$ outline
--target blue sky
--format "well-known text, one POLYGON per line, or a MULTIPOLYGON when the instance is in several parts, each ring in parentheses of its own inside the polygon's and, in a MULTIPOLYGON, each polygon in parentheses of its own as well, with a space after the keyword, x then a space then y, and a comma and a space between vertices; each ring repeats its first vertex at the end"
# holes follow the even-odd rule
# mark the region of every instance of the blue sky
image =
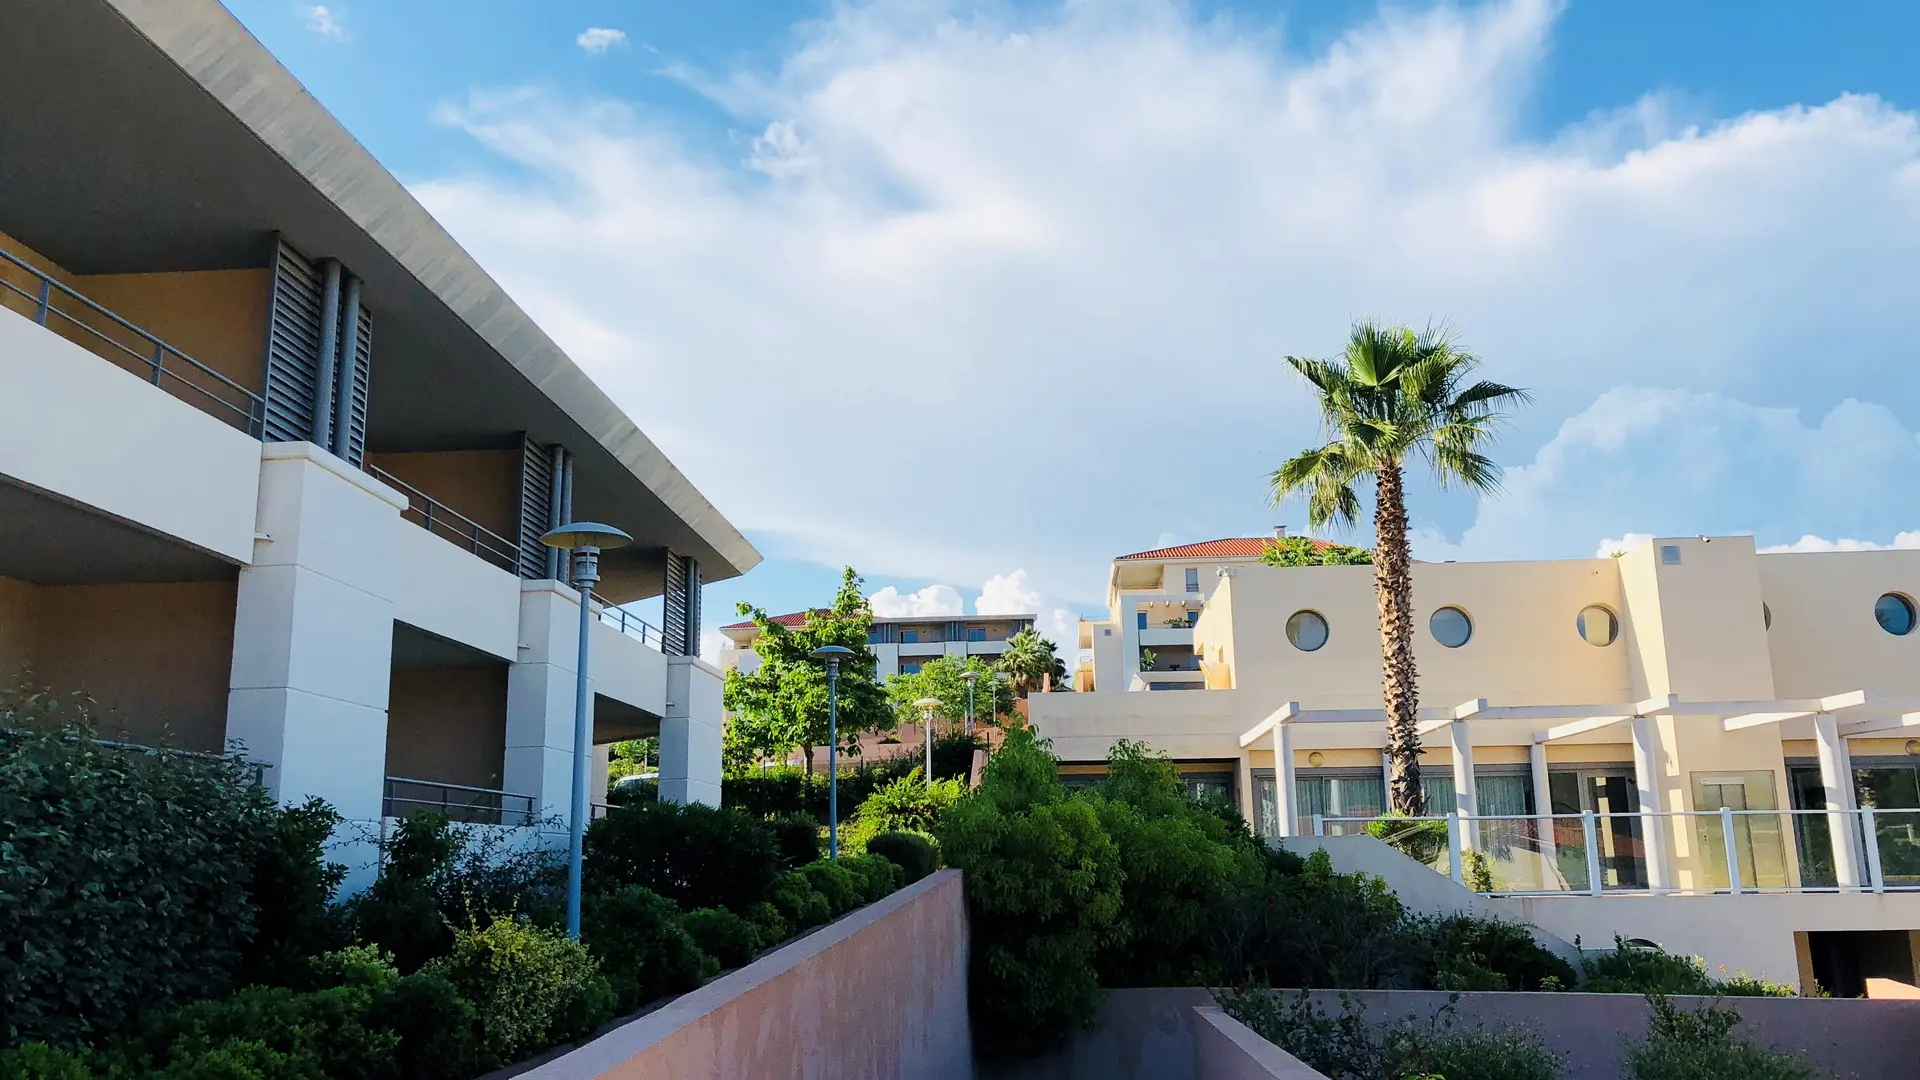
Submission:
POLYGON ((760 570, 709 590, 710 625, 746 598, 783 611, 823 599, 844 561, 860 567, 889 610, 1032 606, 1054 623, 1099 607, 1105 560, 1126 550, 1261 530, 1303 512, 1264 506, 1259 476, 1315 435, 1306 399, 1276 365, 1281 354, 1331 352, 1351 316, 1448 320, 1500 378, 1536 388, 1540 403, 1510 425, 1499 450, 1509 490, 1495 501, 1415 489, 1413 513, 1425 557, 1582 557, 1634 533, 1754 532, 1763 545, 1920 544, 1916 380, 1920 314, 1920 71, 1901 46, 1920 37, 1920 5, 1507 0, 1462 6, 1118 0, 991 4, 416 0, 314 4, 227 0, 237 15, 487 265, 769 557, 760 570))

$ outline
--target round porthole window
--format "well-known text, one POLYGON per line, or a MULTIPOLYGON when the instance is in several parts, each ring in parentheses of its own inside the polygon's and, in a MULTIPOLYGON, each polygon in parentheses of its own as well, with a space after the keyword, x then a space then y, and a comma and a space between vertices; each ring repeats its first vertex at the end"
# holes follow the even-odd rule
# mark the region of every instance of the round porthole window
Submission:
POLYGON ((1315 651, 1322 647, 1328 639, 1329 631, 1327 622, 1319 613, 1309 610, 1303 610, 1292 614, 1286 624, 1286 632, 1291 645, 1303 651, 1315 651))
POLYGON ((1459 648, 1468 642, 1472 635, 1473 629, 1471 618, 1460 608, 1449 606, 1436 610, 1430 618, 1430 631, 1436 641, 1447 648, 1459 648))
POLYGON ((1577 632, 1586 642, 1597 647, 1609 646, 1617 639, 1619 627, 1617 616, 1607 607, 1600 605, 1590 605, 1579 612, 1576 622, 1577 632))
POLYGON ((1878 598, 1874 606, 1874 615, 1881 628, 1891 634, 1901 636, 1911 633, 1916 626, 1916 611, 1913 601, 1899 593, 1887 593, 1878 598))

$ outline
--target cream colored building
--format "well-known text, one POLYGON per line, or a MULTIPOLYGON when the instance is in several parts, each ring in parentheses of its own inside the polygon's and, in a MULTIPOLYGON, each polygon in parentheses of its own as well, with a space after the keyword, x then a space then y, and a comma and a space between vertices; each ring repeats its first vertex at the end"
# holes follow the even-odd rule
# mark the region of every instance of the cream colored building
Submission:
POLYGON ((72 0, 32 4, 0 37, 0 666, 60 690, 90 693, 110 714, 108 735, 206 752, 241 743, 282 802, 321 795, 351 820, 385 819, 422 806, 447 806, 469 819, 522 825, 565 810, 570 803, 579 595, 537 537, 563 519, 599 520, 630 531, 637 543, 604 558, 592 642, 593 742, 660 733, 663 797, 718 803, 721 674, 697 658, 700 583, 741 574, 760 559, 743 537, 381 166, 214 0, 72 0), (647 626, 619 606, 650 599, 664 617, 647 626))
MULTIPOLYGON (((1548 927, 1605 944, 1627 910, 1642 936, 1781 979, 1852 963, 1914 978, 1905 933, 1919 928, 1920 843, 1920 633, 1915 633, 1920 551, 1758 554, 1750 536, 1659 538, 1612 558, 1504 563, 1418 563, 1413 570, 1424 776, 1433 814, 1455 814, 1453 867, 1487 857, 1497 895, 1522 896, 1548 927), (1758 918, 1741 941, 1713 940, 1709 929, 1758 918)), ((1094 692, 1034 698, 1031 718, 1072 772, 1094 773, 1117 738, 1141 739, 1179 759, 1192 787, 1231 796, 1261 832, 1274 837, 1359 832, 1385 801, 1378 625, 1371 567, 1268 567, 1216 543, 1116 559, 1111 580, 1112 620, 1082 625, 1094 692), (1139 648, 1192 655, 1191 671, 1172 676, 1191 693, 1146 693, 1168 676, 1139 670, 1139 648), (1190 611, 1191 629, 1172 628, 1161 611, 1190 611)))

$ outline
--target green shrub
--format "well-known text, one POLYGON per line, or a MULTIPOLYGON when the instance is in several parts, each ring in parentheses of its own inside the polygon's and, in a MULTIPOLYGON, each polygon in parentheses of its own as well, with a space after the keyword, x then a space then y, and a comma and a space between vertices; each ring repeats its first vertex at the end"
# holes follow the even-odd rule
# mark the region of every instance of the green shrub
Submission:
POLYGON ((418 972, 398 978, 375 1008, 376 1023, 400 1037, 400 1047, 395 1059, 398 1075, 409 1080, 469 1080, 487 1070, 492 1063, 484 1051, 477 1011, 443 975, 433 972, 418 972))
POLYGON ((700 950, 713 957, 722 969, 738 968, 750 963, 760 950, 762 944, 758 932, 749 921, 725 909, 710 907, 698 909, 680 916, 680 923, 700 950))
POLYGON ((394 835, 382 844, 382 866, 375 882, 348 904, 356 938, 391 955, 400 971, 410 973, 436 957, 445 955, 453 946, 453 925, 443 912, 435 888, 435 879, 448 871, 460 846, 460 838, 447 817, 438 813, 418 813, 401 821, 394 835))
POLYGON ((1617 936, 1612 951, 1582 954, 1583 988, 1587 992, 1683 996, 1796 996, 1794 986, 1757 980, 1740 973, 1723 981, 1709 974, 1703 959, 1672 954, 1654 946, 1631 945, 1617 936))
POLYGON ((890 861, 876 855, 865 854, 841 858, 839 865, 852 872, 860 884, 861 904, 871 904, 889 895, 901 887, 903 879, 902 870, 890 861))
POLYGON ((258 908, 257 933, 247 947, 243 959, 244 979, 253 983, 284 983, 301 975, 309 958, 341 947, 348 943, 349 930, 341 910, 331 902, 347 868, 324 860, 324 845, 342 819, 322 800, 314 798, 301 805, 278 810, 273 841, 262 848, 251 875, 251 894, 258 908))
POLYGON ((247 945, 258 929, 257 904, 250 892, 250 877, 277 841, 278 811, 242 761, 169 752, 114 749, 95 744, 96 727, 87 702, 13 689, 0 690, 0 818, 6 832, 0 861, 0 1008, 0 1045, 39 1041, 66 1047, 133 1030, 153 1011, 223 992, 234 984, 247 945))
POLYGON ((695 989, 720 968, 716 960, 702 951, 680 921, 678 908, 670 901, 640 886, 627 886, 610 892, 591 894, 584 899, 582 915, 582 939, 615 992, 615 1007, 624 1014, 663 996, 695 989))
POLYGON ((0 1080, 92 1080, 97 1075, 90 1065, 86 1056, 54 1048, 43 1042, 30 1042, 13 1049, 0 1051, 0 1080))
POLYGON ((942 822, 937 838, 949 864, 965 871, 965 888, 973 929, 968 996, 976 1046, 985 1057, 1007 1057, 1041 1052, 1062 1043, 1075 1028, 1091 1020, 1102 998, 1094 966, 1101 949, 1113 939, 1121 901, 1119 857, 1090 805, 1064 798, 1053 756, 1025 729, 1014 729, 989 760, 980 787, 953 807, 942 822))
POLYGON ((769 901, 786 923, 790 933, 798 933, 827 922, 834 916, 829 900, 814 887, 809 877, 798 869, 784 873, 778 877, 769 893, 769 901))
POLYGON ((612 1017, 616 995, 585 947, 579 942, 520 920, 501 918, 485 926, 456 930, 452 952, 429 963, 424 970, 443 976, 476 1009, 484 1051, 497 1062, 510 1064, 548 1047, 589 1033, 612 1017))
POLYGON ((844 824, 840 831, 841 855, 865 852, 867 840, 883 831, 908 831, 931 835, 942 816, 967 790, 958 779, 938 780, 930 784, 922 782, 920 769, 914 767, 908 774, 877 789, 861 803, 851 821, 844 824))
POLYGON ((248 987, 228 997, 195 1002, 158 1019, 138 1038, 139 1055, 174 1070, 204 1069, 231 1056, 237 1061, 274 1062, 269 1076, 282 1074, 338 1080, 383 1080, 394 1076, 393 1067, 402 1039, 391 1031, 368 1028, 368 1016, 379 994, 363 985, 345 985, 305 993, 282 987, 248 987))
POLYGON ((733 809, 717 809, 703 805, 654 802, 617 807, 591 825, 586 836, 586 872, 590 891, 604 891, 627 885, 640 885, 687 908, 719 906, 740 912, 763 898, 780 868, 773 830, 766 823, 733 809))
POLYGON ((1408 929, 1418 943, 1423 984, 1438 990, 1515 990, 1538 991, 1544 987, 1571 988, 1579 979, 1571 964, 1537 943, 1527 925, 1463 915, 1411 919, 1408 929))
POLYGON ((1812 1080, 1821 1074, 1799 1056, 1762 1048, 1731 1034, 1741 1017, 1735 1011, 1710 1005, 1690 1014, 1675 1008, 1663 995, 1648 995, 1653 1011, 1647 1038, 1628 1047, 1623 1062, 1623 1080, 1812 1080))
POLYGON ((890 831, 880 833, 866 841, 866 852, 884 858, 903 871, 903 884, 911 884, 931 874, 938 868, 939 858, 937 850, 929 837, 909 832, 890 831))
POLYGON ((1345 874, 1335 871, 1325 850, 1319 850, 1295 864, 1269 859, 1266 885, 1241 901, 1254 910, 1241 918, 1251 925, 1244 957, 1254 976, 1270 984, 1289 987, 1374 989, 1416 985, 1418 961, 1410 939, 1406 909, 1381 879, 1365 874, 1345 874))
POLYGON ((1565 1064, 1535 1036, 1506 1029, 1461 1029, 1451 1004, 1425 1023, 1410 1017, 1395 1026, 1377 1029, 1367 1023, 1358 1004, 1342 995, 1340 1014, 1329 1017, 1318 1008, 1305 990, 1293 996, 1263 989, 1215 991, 1215 999, 1228 1014, 1323 1075, 1351 1080, 1418 1080, 1435 1077, 1445 1080, 1558 1080, 1565 1064))
POLYGON ((803 866, 820 858, 823 845, 821 834, 822 828, 818 821, 807 814, 795 812, 774 817, 768 820, 769 827, 773 833, 781 867, 803 866))
POLYGON ((850 870, 834 862, 823 860, 798 868, 815 891, 826 898, 831 917, 837 917, 863 904, 863 882, 850 870))
POLYGON ((763 901, 750 907, 746 913, 746 918, 754 927, 760 938, 762 950, 770 949, 790 936, 792 931, 786 919, 772 903, 763 901))

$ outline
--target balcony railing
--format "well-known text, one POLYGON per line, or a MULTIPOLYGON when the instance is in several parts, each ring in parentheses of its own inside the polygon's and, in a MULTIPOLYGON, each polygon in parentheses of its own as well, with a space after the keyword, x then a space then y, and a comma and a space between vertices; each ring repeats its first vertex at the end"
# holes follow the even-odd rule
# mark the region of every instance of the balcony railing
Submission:
POLYGON ((438 812, 457 822, 494 825, 531 826, 537 822, 537 807, 534 797, 498 790, 409 778, 387 777, 385 781, 382 812, 384 817, 402 818, 423 812, 438 812))
POLYGON ((256 438, 263 432, 264 398, 129 322, 7 251, 0 250, 0 272, 12 267, 28 276, 30 288, 23 288, 4 273, 0 273, 0 305, 21 312, 43 327, 60 333, 108 361, 145 376, 151 384, 256 438))
POLYGON ((406 519, 492 563, 510 571, 517 570, 518 546, 466 516, 440 503, 388 471, 369 464, 366 470, 377 479, 405 495, 409 503, 403 515, 406 519))
POLYGON ((661 630, 602 597, 594 593, 589 602, 599 606, 598 614, 601 621, 638 640, 649 647, 665 653, 664 636, 661 630))
POLYGON ((1475 883, 1498 895, 1724 894, 1857 891, 1883 892, 1920 891, 1920 809, 1862 809, 1851 811, 1803 810, 1742 810, 1516 815, 1451 815, 1420 818, 1379 818, 1313 815, 1310 820, 1313 836, 1373 833, 1464 884, 1482 873, 1491 879, 1475 883), (1654 888, 1649 865, 1649 829, 1667 869, 1668 886, 1654 888), (1852 851, 1836 864, 1833 842, 1836 828, 1852 851))

